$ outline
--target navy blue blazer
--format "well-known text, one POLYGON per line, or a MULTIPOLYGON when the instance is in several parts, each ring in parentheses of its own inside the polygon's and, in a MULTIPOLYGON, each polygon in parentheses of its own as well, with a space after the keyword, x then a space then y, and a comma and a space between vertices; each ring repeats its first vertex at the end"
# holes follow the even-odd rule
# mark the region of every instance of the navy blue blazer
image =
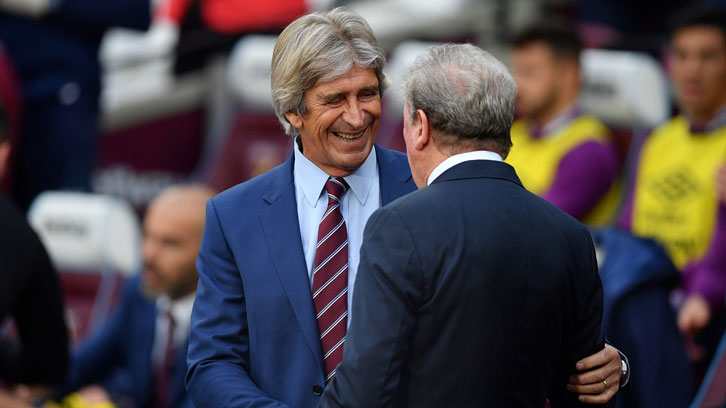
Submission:
MULTIPOLYGON (((138 275, 126 282, 120 302, 109 320, 79 346, 72 356, 71 366, 63 391, 72 392, 86 385, 97 384, 110 377, 116 380, 106 384, 109 392, 112 396, 123 394, 132 398, 138 408, 150 407, 154 390, 154 372, 151 354, 154 341, 157 311, 155 301, 144 296, 141 291, 141 276, 138 275)), ((186 359, 187 343, 177 351, 173 375, 170 407, 194 408, 184 386, 184 377, 186 370, 186 359)))
MULTIPOLYGON (((221 193, 208 202, 204 236, 197 263, 200 279, 192 319, 188 359, 187 388, 197 408, 212 407, 289 407, 302 408, 316 406, 324 383, 324 373, 319 336, 299 228, 293 174, 293 155, 286 162, 264 174, 221 193)), ((405 155, 376 146, 382 205, 416 189, 405 155)))
POLYGON ((320 407, 543 407, 548 397, 551 407, 580 406, 576 394, 566 391, 567 380, 577 361, 602 349, 604 342, 602 330, 602 291, 589 230, 559 209, 524 189, 510 164, 486 160, 463 162, 444 172, 435 182, 378 210, 369 219, 364 236, 349 329, 342 362, 321 401, 320 407))

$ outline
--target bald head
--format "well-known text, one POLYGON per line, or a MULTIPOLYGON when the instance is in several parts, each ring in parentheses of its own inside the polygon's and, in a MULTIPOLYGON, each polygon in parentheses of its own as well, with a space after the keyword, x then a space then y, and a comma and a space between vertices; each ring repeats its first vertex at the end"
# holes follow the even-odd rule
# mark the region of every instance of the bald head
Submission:
POLYGON ((144 218, 144 240, 143 244, 144 272, 143 281, 147 293, 154 296, 164 292, 173 299, 182 297, 195 291, 198 277, 195 264, 204 229, 205 203, 214 195, 214 191, 204 185, 177 185, 163 190, 151 203, 144 218))

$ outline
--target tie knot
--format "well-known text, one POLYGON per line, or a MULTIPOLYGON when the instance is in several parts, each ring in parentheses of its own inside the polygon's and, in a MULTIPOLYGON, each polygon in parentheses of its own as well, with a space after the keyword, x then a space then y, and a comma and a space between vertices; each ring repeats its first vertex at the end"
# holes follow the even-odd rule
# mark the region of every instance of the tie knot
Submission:
POLYGON ((331 177, 326 183, 326 189, 329 194, 335 197, 335 199, 339 201, 344 193, 349 187, 346 181, 341 177, 331 177))

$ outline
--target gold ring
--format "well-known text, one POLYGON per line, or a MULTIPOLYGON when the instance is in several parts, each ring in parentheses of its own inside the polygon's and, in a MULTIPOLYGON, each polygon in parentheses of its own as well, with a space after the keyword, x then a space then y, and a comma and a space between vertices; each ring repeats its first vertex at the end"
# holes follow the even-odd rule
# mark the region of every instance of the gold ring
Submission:
POLYGON ((606 390, 608 387, 606 380, 603 380, 603 383, 605 387, 606 390))

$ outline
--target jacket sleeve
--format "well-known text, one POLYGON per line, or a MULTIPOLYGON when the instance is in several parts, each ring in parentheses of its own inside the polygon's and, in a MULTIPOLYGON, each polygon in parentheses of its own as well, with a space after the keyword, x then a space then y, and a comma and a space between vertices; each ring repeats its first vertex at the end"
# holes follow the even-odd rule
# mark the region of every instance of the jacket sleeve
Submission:
POLYGON ((255 385, 249 374, 249 333, 245 305, 244 288, 235 261, 224 236, 212 199, 207 204, 205 230, 197 261, 197 269, 200 277, 191 319, 191 325, 187 363, 186 388, 197 408, 214 407, 285 407, 286 405, 269 397, 255 385))
POLYGON ((5 380, 25 383, 55 385, 62 381, 67 369, 69 357, 68 346, 69 348, 68 336, 64 318, 64 309, 59 280, 47 254, 37 236, 32 232, 27 251, 27 268, 17 271, 26 275, 19 278, 23 286, 3 288, 20 291, 19 302, 11 311, 20 339, 20 347, 0 350, 0 374, 5 380))
MULTIPOLYGON (((576 393, 567 392, 566 387, 568 377, 574 369, 576 362, 603 349, 605 342, 602 327, 603 301, 602 283, 600 279, 592 240, 589 233, 584 226, 580 225, 579 233, 573 238, 576 258, 576 270, 572 271, 571 282, 571 294, 573 301, 571 305, 570 335, 564 341, 559 374, 550 394, 550 404, 551 408, 564 407, 592 407, 597 406, 578 401, 576 393)), ((615 406, 613 397, 606 406, 615 406)))
POLYGON ((126 282, 120 303, 115 309, 110 318, 84 341, 78 347, 72 354, 71 365, 64 385, 61 390, 63 394, 71 393, 86 385, 94 384, 123 362, 123 353, 121 341, 125 338, 125 329, 128 325, 129 314, 132 304, 135 300, 134 291, 138 291, 139 276, 126 282))

